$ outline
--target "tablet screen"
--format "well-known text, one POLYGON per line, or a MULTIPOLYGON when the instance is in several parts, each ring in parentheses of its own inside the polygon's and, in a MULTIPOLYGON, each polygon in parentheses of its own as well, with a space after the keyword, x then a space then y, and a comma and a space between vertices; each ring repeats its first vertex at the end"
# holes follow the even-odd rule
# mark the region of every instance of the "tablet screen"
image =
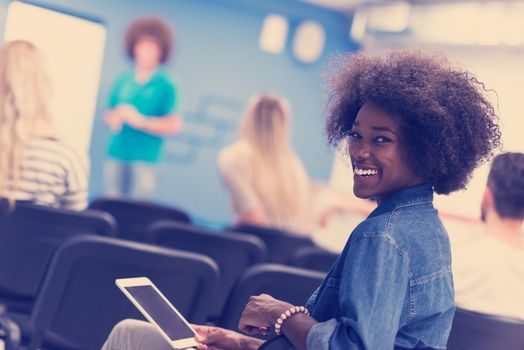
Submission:
POLYGON ((124 287, 142 307, 155 321, 158 325, 168 336, 172 341, 194 337, 194 333, 192 331, 187 325, 156 291, 152 286, 145 285, 141 286, 124 287))

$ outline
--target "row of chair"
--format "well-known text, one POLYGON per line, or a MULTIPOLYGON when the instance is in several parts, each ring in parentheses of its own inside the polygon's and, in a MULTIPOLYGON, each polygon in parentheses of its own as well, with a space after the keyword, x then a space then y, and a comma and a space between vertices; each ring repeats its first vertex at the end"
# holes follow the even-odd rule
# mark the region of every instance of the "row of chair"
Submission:
MULTIPOLYGON (((265 262, 270 262, 274 263, 276 259, 267 259, 268 252, 274 252, 277 248, 268 244, 277 245, 279 239, 291 241, 295 237, 285 233, 265 232, 261 228, 257 235, 234 232, 224 232, 219 234, 186 224, 169 221, 159 221, 151 226, 146 232, 144 240, 149 243, 203 254, 212 258, 218 263, 221 275, 221 282, 216 294, 216 304, 213 308, 212 315, 217 316, 221 313, 227 297, 234 283, 248 267, 265 262)), ((294 246, 295 252, 289 248, 291 258, 287 260, 289 265, 306 269, 327 272, 336 260, 337 255, 326 252, 315 246, 305 244, 301 246, 294 246)), ((243 231, 247 231, 244 227, 240 227, 243 231)))
MULTIPOLYGON (((134 242, 102 237, 118 236, 118 226, 112 216, 99 211, 91 210, 81 213, 59 210, 18 202, 14 212, 3 211, 0 219, 0 299, 9 306, 10 313, 31 337, 33 346, 37 347, 44 340, 55 347, 73 348, 84 340, 68 339, 71 333, 79 332, 77 323, 66 321, 77 315, 84 316, 99 308, 85 301, 90 295, 82 281, 88 281, 93 293, 100 297, 106 296, 107 301, 99 306, 103 309, 116 309, 108 320, 97 323, 93 334, 86 334, 85 338, 98 339, 95 334, 108 335, 98 331, 113 324, 122 316, 119 310, 125 310, 126 317, 139 316, 127 303, 122 309, 114 300, 122 297, 114 287, 114 279, 142 275, 161 281, 170 277, 168 265, 179 265, 192 266, 192 264, 163 261, 158 261, 158 254, 172 250, 134 242), (105 264, 116 256, 122 256, 118 272, 113 273, 105 264), (61 309, 77 310, 67 316, 53 320, 51 316, 61 309), (148 253, 157 256, 157 261, 149 266, 161 271, 147 270, 148 253), (122 268, 132 260, 129 270, 122 268), (73 284, 66 288, 65 284, 73 284), (95 261, 98 256, 101 261, 95 261)), ((158 283, 161 289, 176 299, 175 304, 194 322, 201 322, 212 317, 214 322, 226 325, 222 310, 234 285, 247 267, 266 261, 267 250, 264 243, 255 236, 231 232, 215 233, 182 223, 164 221, 155 223, 141 235, 141 239, 147 242, 204 254, 216 271, 220 283, 184 283, 184 279, 198 278, 198 268, 189 268, 179 280, 186 289, 170 288, 168 284, 158 283), (198 285, 199 290, 213 291, 213 303, 205 303, 206 297, 192 298, 198 285), (199 309, 197 299, 206 307, 199 309), (217 259, 219 265, 209 258, 217 259), (205 311, 205 318, 200 314, 205 311)), ((313 287, 296 289, 298 282, 292 285, 291 290, 299 290, 302 303, 313 287)), ((242 310, 238 310, 237 320, 226 322, 235 327, 242 310)), ((319 284, 323 274, 317 273, 315 284, 319 284)), ((281 295, 287 299, 294 293, 290 292, 281 295)), ((97 317, 86 317, 92 323, 97 317)))
MULTIPOLYGON (((235 330, 243 307, 249 296, 263 292, 297 304, 303 303, 312 290, 320 283, 323 274, 286 267, 259 264, 267 259, 268 250, 273 253, 280 247, 278 243, 289 238, 307 239, 286 233, 268 232, 263 229, 239 226, 230 228, 242 232, 253 230, 252 234, 229 232, 218 234, 188 224, 188 216, 178 222, 160 220, 166 216, 155 216, 154 224, 145 220, 141 224, 132 224, 137 239, 158 245, 180 249, 176 251, 139 243, 93 236, 120 236, 113 214, 92 210, 81 213, 62 211, 20 203, 14 212, 0 216, 0 298, 7 300, 13 315, 31 337, 34 349, 44 343, 58 349, 97 348, 115 322, 124 317, 139 317, 135 309, 122 297, 114 286, 114 279, 142 275, 150 277, 192 322, 212 319, 215 323, 235 330), (185 259, 181 265, 190 266, 189 272, 165 268, 174 256, 185 259), (52 263, 49 263, 65 237, 79 236, 60 247, 52 263), (144 256, 163 256, 162 262, 142 263, 151 259, 144 256), (31 317, 16 312, 30 312, 37 294, 38 299, 31 317), (213 290, 213 302, 209 303, 205 291, 213 290), (34 258, 43 263, 32 265, 26 262, 34 258), (31 278, 35 271, 41 278, 31 278), (179 250, 195 252, 201 254, 184 253, 179 250), (109 317, 98 309, 109 311, 109 317), (34 238, 28 232, 39 233, 34 238), (45 282, 43 277, 49 269, 45 282), (114 270, 111 263, 119 267, 114 270)), ((458 309, 456 315, 448 347, 452 349, 489 349, 493 348, 522 349, 524 329, 522 324, 514 324, 458 309)), ((336 257, 328 254, 305 242, 292 259, 280 260, 302 266, 318 268, 319 260, 328 268, 336 257), (308 265, 313 260, 316 266, 308 265)), ((268 350, 279 344, 290 345, 285 340, 268 344, 268 350)))
MULTIPOLYGON (((111 198, 103 197, 95 200, 89 205, 90 209, 103 211, 112 215, 118 225, 117 237, 138 241, 148 241, 146 234, 151 224, 159 221, 166 220, 189 224, 191 223, 191 218, 187 213, 180 209, 155 203, 127 198, 111 198)), ((327 271, 336 259, 337 254, 331 253, 316 247, 312 240, 307 237, 290 232, 244 224, 229 226, 225 231, 244 233, 255 235, 264 242, 267 248, 267 261, 275 263, 290 264, 296 266, 302 266, 299 264, 310 264, 310 268, 327 271), (303 251, 305 256, 296 258, 297 260, 290 259, 294 252, 302 248, 310 248, 303 251), (303 261, 309 254, 314 254, 315 261, 322 261, 317 266, 309 261, 303 261)))
MULTIPOLYGON (((491 349, 524 350, 524 325, 520 323, 509 322, 489 315, 484 315, 464 310, 457 309, 448 345, 450 350, 466 350, 473 349, 486 350, 491 349)), ((291 233, 246 225, 238 225, 228 228, 229 231, 243 232, 256 236, 264 242, 268 251, 267 260, 315 270, 328 271, 338 256, 315 247, 309 239, 291 233)), ((176 228, 173 224, 161 223, 150 231, 139 229, 140 224, 135 221, 133 225, 136 231, 149 232, 146 240, 159 244, 203 253, 212 256, 218 261, 224 260, 209 251, 196 249, 188 242, 185 247, 180 245, 183 240, 187 242, 191 239, 177 240, 174 236, 184 228, 182 227, 176 228)), ((97 208, 106 210, 118 218, 125 215, 119 211, 135 211, 147 203, 128 202, 123 206, 117 201, 113 201, 110 209, 108 205, 97 208)), ((287 349, 291 346, 284 338, 268 344, 266 349, 287 349)), ((219 293, 219 300, 223 300, 225 291, 230 282, 226 282, 219 293)), ((189 216, 180 215, 179 221, 189 222, 189 216)), ((170 210, 163 208, 164 215, 171 215, 175 217, 177 213, 168 214, 170 210)), ((230 267, 222 267, 231 276, 230 267)), ((233 328, 236 324, 231 324, 227 327, 233 328)), ((141 222, 147 224, 146 220, 141 222)))
POLYGON ((153 223, 160 220, 167 220, 191 224, 190 216, 182 210, 173 207, 151 202, 124 197, 102 197, 94 200, 89 204, 89 209, 96 210, 111 214, 117 224, 118 228, 115 233, 118 237, 135 241, 143 241, 143 236, 147 227, 153 223))
MULTIPOLYGON (((54 349, 98 349, 115 323, 123 318, 138 317, 136 310, 118 291, 113 284, 115 279, 121 277, 149 276, 191 322, 200 323, 206 318, 206 311, 214 301, 213 291, 218 281, 218 270, 213 261, 205 256, 110 238, 85 236, 75 238, 60 247, 54 258, 29 324, 31 339, 29 349, 41 348, 43 344, 54 349)), ((263 264, 249 268, 237 283, 218 324, 227 328, 236 329, 243 307, 251 295, 266 293, 295 304, 302 304, 323 279, 324 274, 280 265, 263 264)), ((448 345, 449 350, 493 349, 521 350, 524 340, 524 325, 505 322, 490 316, 482 315, 458 309, 448 345)), ((288 349, 289 344, 284 338, 276 343, 270 342, 265 349, 288 349)))
MULTIPOLYGON (((43 279, 55 250, 67 238, 89 234, 122 237, 118 232, 121 225, 125 227, 126 222, 116 224, 113 215, 97 210, 88 210, 81 213, 32 205, 27 203, 18 203, 14 211, 0 216, 0 302, 5 302, 13 311, 29 313, 41 287, 43 279)), ((228 232, 218 233, 184 223, 172 221, 154 222, 161 218, 175 219, 179 212, 174 208, 174 215, 168 216, 169 210, 165 207, 161 210, 166 215, 150 215, 155 220, 145 220, 146 215, 141 216, 142 223, 130 226, 140 228, 140 239, 146 242, 199 253, 209 256, 219 263, 221 272, 221 284, 219 288, 218 301, 213 312, 215 316, 219 315, 233 284, 247 267, 264 262, 281 262, 285 259, 274 253, 279 251, 279 240, 283 241, 282 247, 289 246, 287 256, 292 255, 290 263, 295 266, 315 269, 315 261, 321 262, 316 268, 327 270, 336 258, 336 255, 325 252, 313 246, 310 240, 300 236, 255 227, 239 226, 235 230, 249 231, 253 229, 254 234, 228 232), (268 251, 272 252, 273 259, 267 259, 268 251), (320 255, 327 255, 328 259, 321 260, 320 255), (143 227, 153 222, 149 228, 143 227)), ((128 200, 121 200, 124 204, 124 208, 145 206, 147 204, 128 200)), ((116 217, 120 219, 130 216, 117 213, 116 217)), ((117 200, 108 200, 115 209, 117 200)), ((102 206, 104 202, 100 200, 95 202, 102 206)))
MULTIPOLYGON (((58 249, 53 259, 29 320, 18 318, 18 322, 24 324, 31 339, 29 349, 37 349, 45 345, 54 349, 99 349, 114 324, 125 318, 141 318, 129 301, 121 294, 113 282, 118 278, 148 276, 191 323, 203 323, 208 319, 217 300, 216 295, 220 276, 218 267, 212 259, 204 255, 112 238, 92 236, 83 236, 70 239, 58 249)), ((251 295, 265 293, 302 305, 324 278, 323 273, 294 268, 281 265, 261 264, 248 269, 237 282, 229 298, 226 308, 216 323, 221 326, 236 330, 243 306, 251 295)))
MULTIPOLYGON (((524 350, 524 323, 505 320, 489 315, 485 315, 458 308, 456 313, 448 344, 449 350, 489 350, 494 349, 517 350, 524 350)), ((338 256, 318 248, 307 238, 289 233, 246 225, 238 225, 227 229, 233 231, 254 235, 264 242, 267 248, 267 260, 315 270, 328 271, 338 256)), ((158 244, 196 251, 212 256, 218 261, 224 260, 207 249, 193 249, 188 242, 185 247, 180 245, 183 240, 179 241, 173 237, 181 228, 175 228, 173 224, 160 223, 150 231, 144 230, 148 223, 145 217, 130 219, 130 213, 137 212, 142 208, 147 207, 148 203, 128 201, 124 204, 119 200, 101 199, 93 204, 94 208, 105 210, 113 215, 120 224, 120 218, 125 218, 131 227, 124 230, 139 237, 141 232, 148 232, 146 240, 158 244)), ((169 218, 177 221, 189 223, 190 219, 188 215, 180 211, 173 211, 169 208, 155 206, 156 215, 154 219, 164 219, 169 218)), ((264 349, 291 349, 289 342, 281 337, 263 346, 264 349)), ((229 328, 233 328, 237 325, 233 322, 232 324, 224 324, 229 328)), ((222 266, 223 270, 231 273, 228 267, 222 266)), ((287 294, 283 300, 293 298, 287 294)), ((222 288, 227 289, 228 281, 222 288)), ((239 303, 236 307, 241 308, 243 304, 239 303)), ((223 295, 224 289, 218 293, 223 295)), ((233 306, 229 304, 227 310, 233 306)), ((127 225, 123 221, 121 225, 127 225)))

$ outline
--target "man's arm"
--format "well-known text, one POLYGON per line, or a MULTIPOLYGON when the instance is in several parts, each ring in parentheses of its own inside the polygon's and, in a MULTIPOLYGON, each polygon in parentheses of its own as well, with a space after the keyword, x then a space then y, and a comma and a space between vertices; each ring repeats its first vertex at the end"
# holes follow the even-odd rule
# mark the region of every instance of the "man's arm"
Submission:
POLYGON ((151 134, 162 136, 171 136, 179 133, 182 128, 182 119, 179 114, 174 113, 164 116, 143 116, 134 106, 128 105, 124 105, 114 110, 113 114, 118 114, 122 120, 134 128, 151 134))
POLYGON ((151 117, 145 118, 144 116, 140 127, 136 128, 141 130, 155 135, 164 136, 171 136, 176 134, 180 132, 182 128, 182 118, 176 114, 172 114, 164 117, 151 117))

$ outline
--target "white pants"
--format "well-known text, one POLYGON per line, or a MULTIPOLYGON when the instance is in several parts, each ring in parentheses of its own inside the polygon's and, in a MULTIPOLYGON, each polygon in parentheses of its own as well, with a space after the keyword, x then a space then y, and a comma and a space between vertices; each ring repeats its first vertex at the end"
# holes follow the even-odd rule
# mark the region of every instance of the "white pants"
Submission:
POLYGON ((106 194, 110 196, 128 196, 139 199, 150 199, 155 189, 156 175, 156 166, 154 165, 142 162, 121 162, 114 160, 109 160, 104 163, 104 168, 106 183, 106 194))
POLYGON ((168 343, 160 334, 156 328, 148 322, 131 319, 127 319, 120 322, 113 328, 108 338, 102 348, 102 350, 174 350, 168 343))

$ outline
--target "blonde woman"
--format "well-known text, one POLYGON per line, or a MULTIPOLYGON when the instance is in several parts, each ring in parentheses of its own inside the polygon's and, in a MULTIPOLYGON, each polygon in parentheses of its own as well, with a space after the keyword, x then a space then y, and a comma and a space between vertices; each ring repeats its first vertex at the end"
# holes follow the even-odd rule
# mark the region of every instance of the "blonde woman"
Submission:
POLYGON ((289 110, 287 102, 279 96, 268 94, 263 94, 252 98, 248 105, 237 142, 221 151, 219 158, 219 168, 229 190, 237 222, 267 226, 300 233, 308 233, 310 226, 309 218, 310 196, 310 187, 308 177, 301 161, 293 151, 289 143, 289 110))
POLYGON ((7 199, 11 206, 17 200, 33 202, 37 204, 66 209, 81 210, 87 206, 88 166, 87 155, 75 149, 61 139, 53 125, 49 110, 49 83, 41 53, 32 43, 20 40, 6 43, 0 50, 0 198, 7 199))

